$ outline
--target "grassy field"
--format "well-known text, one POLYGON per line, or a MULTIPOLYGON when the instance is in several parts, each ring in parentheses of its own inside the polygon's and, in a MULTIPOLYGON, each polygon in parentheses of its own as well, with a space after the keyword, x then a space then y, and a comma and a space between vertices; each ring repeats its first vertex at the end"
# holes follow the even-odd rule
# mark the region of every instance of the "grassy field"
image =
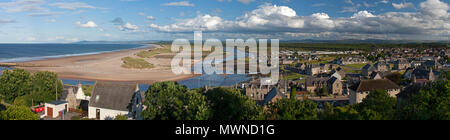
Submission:
POLYGON ((355 70, 351 69, 348 67, 340 67, 347 73, 352 73, 357 74, 361 74, 361 70, 355 70))
POLYGON ((154 68, 154 65, 150 63, 145 60, 140 58, 126 57, 121 59, 123 62, 122 67, 126 68, 141 69, 147 69, 154 68))
POLYGON ((362 69, 362 67, 363 67, 367 64, 364 63, 360 63, 362 64, 351 64, 345 65, 345 66, 357 69, 362 69))
POLYGON ((156 55, 164 53, 171 53, 171 49, 172 48, 168 47, 168 45, 163 45, 165 46, 161 46, 164 48, 161 48, 145 51, 138 52, 136 55, 139 57, 144 58, 151 58, 155 56, 156 55))
POLYGON ((292 80, 301 78, 305 78, 307 76, 302 74, 296 73, 289 73, 288 75, 284 75, 283 78, 283 80, 292 80))

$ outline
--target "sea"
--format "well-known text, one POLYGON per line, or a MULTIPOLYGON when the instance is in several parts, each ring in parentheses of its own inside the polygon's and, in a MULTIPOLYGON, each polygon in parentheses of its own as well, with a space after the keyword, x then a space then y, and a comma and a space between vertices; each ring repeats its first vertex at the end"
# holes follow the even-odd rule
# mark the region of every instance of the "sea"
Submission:
POLYGON ((39 60, 53 58, 59 58, 64 57, 97 54, 130 49, 135 48, 145 47, 145 45, 139 44, 0 44, 0 62, 21 62, 35 60, 39 60))
MULTIPOLYGON (((0 62, 21 62, 35 60, 41 60, 53 58, 57 58, 73 56, 78 56, 104 53, 130 49, 137 48, 146 47, 145 45, 139 44, 0 44, 0 62)), ((210 87, 229 86, 233 86, 239 83, 244 82, 250 80, 246 75, 218 75, 215 74, 211 75, 205 75, 177 82, 180 84, 185 86, 190 89, 199 88, 206 86, 210 87)), ((67 84, 76 85, 79 81, 84 85, 94 85, 95 81, 80 80, 72 79, 61 79, 63 83, 67 84)), ((146 84, 140 84, 139 87, 141 91, 146 91, 150 85, 146 84)), ((5 70, 5 67, 0 67, 0 76, 2 75, 1 71, 5 70)))

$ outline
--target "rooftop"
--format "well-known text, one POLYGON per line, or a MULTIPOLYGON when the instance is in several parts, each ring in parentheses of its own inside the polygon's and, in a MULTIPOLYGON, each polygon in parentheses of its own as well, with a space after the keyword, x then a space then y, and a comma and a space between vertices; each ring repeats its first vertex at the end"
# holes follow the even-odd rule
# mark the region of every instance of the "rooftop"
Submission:
POLYGON ((361 92, 377 90, 385 90, 396 89, 400 89, 400 87, 398 85, 391 81, 387 79, 380 79, 378 80, 364 80, 360 81, 360 83, 352 87, 353 90, 356 90, 356 92, 361 92))

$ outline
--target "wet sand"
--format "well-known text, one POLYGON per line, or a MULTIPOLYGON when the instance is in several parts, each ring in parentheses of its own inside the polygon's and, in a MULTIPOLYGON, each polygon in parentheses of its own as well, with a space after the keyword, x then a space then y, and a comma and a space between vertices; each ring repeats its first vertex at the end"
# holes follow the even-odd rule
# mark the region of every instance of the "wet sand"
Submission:
POLYGON ((22 68, 30 72, 45 71, 56 72, 60 78, 68 79, 87 80, 118 81, 132 81, 144 84, 151 84, 155 82, 166 81, 178 81, 194 77, 196 75, 177 75, 173 74, 170 65, 171 61, 171 57, 157 57, 160 56, 172 56, 176 53, 166 53, 157 55, 152 58, 145 58, 146 61, 153 64, 156 68, 148 69, 129 69, 121 67, 122 63, 123 63, 121 59, 128 56, 135 57, 138 52, 157 48, 162 46, 154 45, 148 45, 147 47, 99 54, 80 56, 76 56, 32 61, 17 63, 17 68, 22 68))

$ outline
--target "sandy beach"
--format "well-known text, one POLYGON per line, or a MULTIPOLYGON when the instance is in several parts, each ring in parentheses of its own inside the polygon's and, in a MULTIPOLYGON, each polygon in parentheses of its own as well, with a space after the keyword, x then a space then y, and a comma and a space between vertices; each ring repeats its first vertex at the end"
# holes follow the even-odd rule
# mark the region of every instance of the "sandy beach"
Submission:
POLYGON ((172 59, 175 53, 163 53, 151 58, 146 58, 144 59, 156 67, 149 69, 131 69, 120 67, 123 63, 122 58, 127 57, 137 57, 136 54, 141 51, 154 49, 162 47, 157 45, 148 45, 147 47, 99 54, 81 56, 77 56, 60 58, 41 60, 32 61, 17 63, 18 64, 17 68, 22 68, 31 72, 44 71, 56 72, 60 78, 70 79, 87 80, 119 81, 134 81, 143 84, 151 84, 155 82, 166 81, 177 81, 194 77, 194 75, 176 75, 172 73, 170 65, 172 59))

